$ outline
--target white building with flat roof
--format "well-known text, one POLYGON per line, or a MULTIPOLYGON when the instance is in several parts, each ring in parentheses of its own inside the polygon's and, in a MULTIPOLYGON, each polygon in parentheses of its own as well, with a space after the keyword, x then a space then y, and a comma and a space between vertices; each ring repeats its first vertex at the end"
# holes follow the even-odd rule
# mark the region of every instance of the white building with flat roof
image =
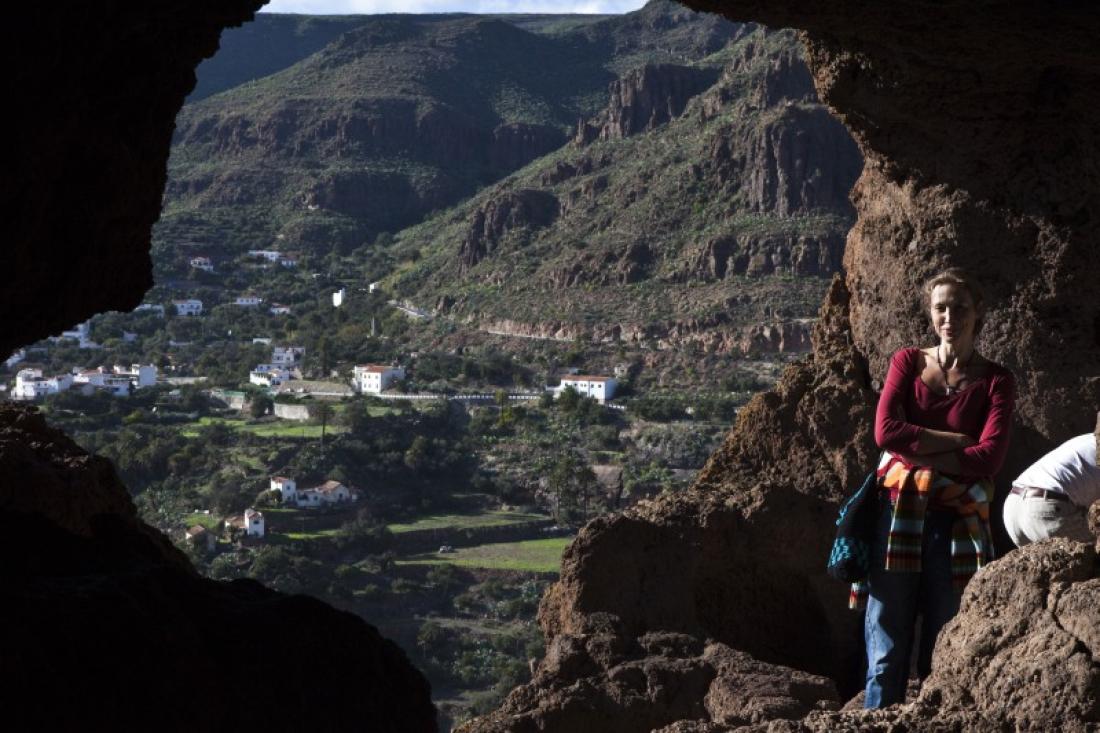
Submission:
POLYGON ((558 394, 567 387, 571 387, 582 395, 594 398, 602 404, 613 396, 618 382, 611 377, 592 375, 571 375, 562 378, 560 386, 554 391, 558 394))
POLYGON ((201 315, 203 308, 203 304, 201 300, 195 299, 184 299, 180 300, 173 300, 172 303, 178 316, 197 316, 201 315))
POLYGON ((289 367, 295 366, 300 363, 306 351, 304 346, 275 346, 272 350, 271 364, 278 366, 289 367))
POLYGON ((15 383, 11 393, 11 398, 15 400, 33 400, 42 398, 48 395, 66 391, 73 385, 73 376, 67 374, 50 377, 44 377, 41 369, 22 369, 17 373, 15 383))
POLYGON ((378 394, 389 388, 394 382, 405 378, 405 372, 403 368, 387 365, 366 364, 353 367, 352 385, 356 392, 378 394))
POLYGON ((275 387, 291 379, 291 372, 285 368, 271 364, 258 364, 255 369, 251 371, 249 380, 251 384, 266 387, 275 387))
POLYGON ((142 303, 133 310, 133 313, 146 312, 152 312, 162 317, 165 315, 165 309, 163 305, 159 304, 142 303))
POLYGON ((200 270, 211 273, 214 271, 214 266, 212 261, 209 257, 203 256, 197 256, 191 258, 189 263, 191 268, 200 270))
POLYGON ((235 298, 234 304, 238 306, 249 307, 258 307, 263 302, 263 298, 254 294, 246 293, 235 298))

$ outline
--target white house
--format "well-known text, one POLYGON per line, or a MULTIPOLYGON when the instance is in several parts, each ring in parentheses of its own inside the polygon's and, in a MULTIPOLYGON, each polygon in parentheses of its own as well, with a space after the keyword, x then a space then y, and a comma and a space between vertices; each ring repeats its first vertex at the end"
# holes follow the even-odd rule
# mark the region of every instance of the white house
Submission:
POLYGON ((156 366, 151 364, 147 365, 133 364, 129 367, 117 365, 113 366, 113 373, 118 376, 129 378, 135 388, 139 388, 151 387, 156 385, 158 371, 156 366))
POLYGON ((203 308, 203 304, 201 300, 195 299, 186 299, 182 300, 173 300, 172 303, 178 316, 197 316, 201 315, 203 308))
POLYGON ((340 307, 343 303, 345 299, 346 291, 345 287, 341 289, 332 293, 332 299, 333 307, 340 307))
POLYGON ((275 346, 272 351, 271 363, 276 366, 291 367, 297 365, 305 355, 305 347, 297 346, 275 346))
POLYGON ((617 386, 617 381, 613 378, 604 376, 582 375, 571 375, 562 378, 560 386, 555 390, 558 394, 567 387, 571 387, 581 394, 595 399, 602 404, 612 397, 617 386))
POLYGON ((258 364, 255 369, 250 372, 250 383, 260 386, 269 387, 277 386, 291 379, 290 371, 284 368, 270 364, 258 364))
POLYGON ((370 282, 368 289, 369 293, 373 293, 377 291, 381 288, 381 281, 370 282))
POLYGON ((269 262, 277 262, 281 259, 282 255, 278 250, 249 250, 248 255, 255 258, 263 259, 269 262))
MULTIPOLYGON (((118 374, 106 371, 103 367, 93 370, 75 370, 75 374, 71 378, 74 385, 88 385, 88 387, 109 391, 114 397, 127 397, 136 385, 132 380, 132 375, 128 373, 118 374)), ((154 371, 153 383, 155 384, 155 373, 154 371)))
POLYGON ((26 357, 26 353, 25 349, 19 349, 11 354, 4 363, 5 367, 10 369, 11 368, 22 361, 24 361, 26 357))
POLYGON ((404 368, 385 365, 366 364, 368 365, 358 365, 353 368, 352 386, 358 393, 380 393, 391 386, 394 381, 406 378, 404 368))
POLYGON ((291 310, 289 306, 277 303, 273 303, 269 308, 269 313, 276 315, 283 315, 290 314, 291 310))
POLYGON ((143 303, 135 308, 133 312, 135 313, 142 312, 153 312, 162 317, 165 315, 164 305, 143 303))
POLYGON ((298 493, 295 480, 286 477, 278 476, 270 478, 270 490, 274 491, 276 490, 280 491, 282 503, 297 502, 298 493))
POLYGON ((190 268, 201 270, 212 273, 214 270, 213 262, 209 257, 203 256, 197 256, 190 259, 190 268))
POLYGON ((56 341, 64 339, 73 340, 77 341, 80 348, 96 349, 101 347, 90 339, 90 321, 86 321, 62 332, 59 336, 51 337, 50 341, 56 341))
POLYGON ((285 253, 278 258, 278 262, 282 267, 291 268, 297 267, 299 255, 296 253, 285 253))
POLYGON ((67 391, 73 384, 73 377, 66 374, 48 378, 44 377, 41 369, 22 369, 17 373, 14 387, 10 397, 15 400, 32 400, 44 397, 51 394, 67 391))
POLYGON ((247 536, 252 537, 263 538, 265 529, 264 522, 264 517, 262 513, 252 508, 247 508, 244 513, 244 526, 247 536))
POLYGON ((263 298, 253 294, 247 293, 246 294, 239 296, 235 299, 234 304, 238 306, 249 307, 257 307, 263 302, 263 298))
POLYGON ((350 489, 338 481, 329 480, 320 485, 297 492, 297 503, 299 507, 307 508, 353 502, 358 499, 358 492, 350 489))

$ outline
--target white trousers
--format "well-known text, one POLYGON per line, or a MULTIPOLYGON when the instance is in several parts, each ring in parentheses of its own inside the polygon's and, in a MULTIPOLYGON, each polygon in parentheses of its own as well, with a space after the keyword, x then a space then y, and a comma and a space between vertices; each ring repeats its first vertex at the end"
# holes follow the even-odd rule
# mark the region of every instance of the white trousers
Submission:
POLYGON ((1085 542, 1094 542, 1095 538, 1088 528, 1085 508, 1077 506, 1071 502, 1039 497, 1024 498, 1016 494, 1009 494, 1004 505, 1003 516, 1005 527, 1011 539, 1018 547, 1052 537, 1062 537, 1085 542))

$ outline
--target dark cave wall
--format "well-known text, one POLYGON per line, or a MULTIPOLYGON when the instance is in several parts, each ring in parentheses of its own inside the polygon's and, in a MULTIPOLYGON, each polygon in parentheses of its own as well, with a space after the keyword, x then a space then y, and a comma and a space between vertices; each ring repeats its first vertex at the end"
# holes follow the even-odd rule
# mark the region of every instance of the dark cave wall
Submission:
POLYGON ((15 215, 7 219, 0 288, 4 295, 0 318, 0 359, 19 346, 59 332, 101 311, 132 309, 151 285, 150 229, 159 216, 170 141, 176 115, 195 83, 194 67, 217 50, 221 29, 250 20, 262 0, 172 0, 168 2, 38 3, 10 12, 6 18, 6 79, 10 142, 5 155, 6 169, 0 195, 15 215))
MULTIPOLYGON (((48 427, 34 407, 0 403, 0 551, 8 561, 0 587, 0 674, 7 681, 0 696, 6 727, 17 730, 145 729, 153 720, 163 730, 251 728, 435 732, 436 716, 427 682, 397 646, 361 619, 310 598, 277 593, 250 581, 218 582, 201 578, 166 536, 141 522, 128 493, 107 460, 88 455, 61 432, 48 427)), ((262 3, 257 0, 171 0, 152 3, 50 3, 17 8, 6 15, 8 116, 14 118, 14 138, 7 148, 3 194, 9 209, 1 274, 0 359, 18 346, 44 338, 104 310, 133 308, 151 284, 150 234, 159 213, 174 118, 195 82, 194 67, 217 50, 221 29, 248 21, 262 3)))

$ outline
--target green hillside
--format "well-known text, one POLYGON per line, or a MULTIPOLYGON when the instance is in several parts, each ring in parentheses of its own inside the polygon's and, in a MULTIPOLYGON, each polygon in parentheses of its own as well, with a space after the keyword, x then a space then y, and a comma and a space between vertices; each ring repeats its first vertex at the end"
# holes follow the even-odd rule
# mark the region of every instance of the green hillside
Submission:
POLYGON ((649 61, 702 58, 720 48, 741 27, 661 0, 625 17, 591 18, 536 16, 394 15, 312 21, 287 17, 262 20, 279 50, 260 51, 263 27, 226 34, 220 56, 229 59, 200 70, 200 88, 178 116, 163 217, 155 236, 159 277, 169 277, 172 249, 184 242, 231 254, 281 241, 283 246, 311 252, 346 251, 421 220, 424 215, 452 204, 565 143, 578 119, 591 116, 605 103, 608 84, 626 67, 649 61), (238 69, 231 61, 256 51, 254 61, 238 69), (318 50, 284 67, 289 60, 320 45, 318 50))
MULTIPOLYGON (((846 195, 861 167, 858 153, 842 127, 817 102, 794 33, 755 30, 693 66, 724 68, 714 85, 692 99, 679 118, 638 134, 564 146, 457 206, 399 234, 393 251, 394 273, 387 282, 398 296, 466 323, 544 325, 600 339, 625 339, 624 330, 656 339, 685 321, 705 329, 813 316, 830 275, 839 269, 844 237, 853 217, 846 195)), ((662 85, 661 75, 684 73, 664 66, 640 81, 639 98, 662 85)), ((605 121, 625 114, 613 109, 605 121)))

